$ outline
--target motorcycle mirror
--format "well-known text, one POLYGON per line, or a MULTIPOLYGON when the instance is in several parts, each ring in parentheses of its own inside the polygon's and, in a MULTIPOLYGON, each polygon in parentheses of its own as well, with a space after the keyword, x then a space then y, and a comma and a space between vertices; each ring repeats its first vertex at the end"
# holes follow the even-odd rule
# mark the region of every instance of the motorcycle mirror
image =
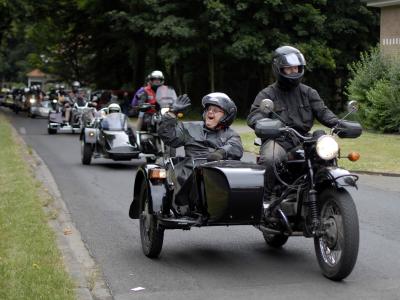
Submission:
POLYGON ((354 112, 358 111, 359 107, 358 102, 354 100, 350 101, 349 101, 347 105, 347 111, 350 112, 354 112))
POLYGON ((261 111, 266 112, 266 113, 273 112, 274 108, 274 104, 272 100, 270 99, 262 99, 259 107, 261 111))

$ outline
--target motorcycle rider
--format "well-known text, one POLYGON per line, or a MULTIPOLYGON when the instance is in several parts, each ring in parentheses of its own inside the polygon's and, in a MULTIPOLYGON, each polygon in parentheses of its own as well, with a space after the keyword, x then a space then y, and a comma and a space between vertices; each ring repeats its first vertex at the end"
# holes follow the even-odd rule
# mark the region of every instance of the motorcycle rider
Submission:
MULTIPOLYGON (((157 105, 156 98, 156 92, 159 86, 164 85, 164 76, 162 72, 158 70, 154 70, 156 71, 151 72, 148 78, 148 84, 144 87, 143 92, 138 96, 138 100, 137 105, 139 106, 144 103, 148 103, 153 105, 157 105)), ((145 130, 151 117, 156 111, 153 107, 147 111, 139 113, 136 127, 138 131, 145 130)))
POLYGON ((192 173, 194 163, 193 158, 203 158, 209 161, 214 161, 226 159, 240 160, 243 154, 243 148, 240 137, 230 126, 233 122, 236 116, 237 110, 235 103, 224 93, 214 92, 203 97, 202 102, 203 110, 202 121, 198 122, 182 122, 177 120, 176 114, 185 110, 191 105, 190 99, 185 95, 180 96, 174 104, 170 111, 163 115, 161 121, 159 128, 158 133, 165 144, 171 147, 175 148, 183 146, 185 150, 185 159, 175 165, 176 184, 175 185, 175 200, 177 204, 189 204, 192 210, 197 200, 196 189, 192 188, 194 183, 192 173))
MULTIPOLYGON (((306 85, 301 83, 304 74, 306 62, 302 53, 296 48, 289 46, 283 46, 276 49, 273 54, 272 69, 276 82, 261 90, 256 97, 251 107, 250 113, 247 118, 247 124, 254 129, 257 121, 264 118, 278 119, 273 114, 261 111, 260 106, 261 100, 266 99, 271 99, 274 103, 274 110, 286 124, 288 126, 293 128, 303 135, 307 135, 313 125, 315 118, 322 124, 331 128, 335 126, 339 120, 335 114, 330 110, 326 106, 316 90, 306 85)), ((263 140, 260 150, 260 158, 259 163, 265 165, 266 169, 265 176, 265 188, 264 199, 269 202, 279 187, 276 186, 275 168, 288 160, 291 152, 295 150, 299 143, 295 138, 285 136, 272 140, 263 140)))

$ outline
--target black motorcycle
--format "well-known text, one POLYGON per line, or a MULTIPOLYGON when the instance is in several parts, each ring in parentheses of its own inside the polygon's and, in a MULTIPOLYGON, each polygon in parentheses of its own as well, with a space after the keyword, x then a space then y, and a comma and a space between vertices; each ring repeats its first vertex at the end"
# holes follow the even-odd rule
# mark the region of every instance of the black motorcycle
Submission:
MULTIPOLYGON (((272 202, 263 201, 265 168, 255 163, 248 163, 237 161, 225 161, 209 162, 199 159, 193 161, 193 181, 194 203, 182 203, 175 200, 174 191, 176 179, 174 168, 184 157, 170 157, 165 165, 151 164, 139 168, 136 175, 132 203, 130 207, 129 216, 134 219, 139 219, 142 248, 145 255, 151 258, 158 257, 162 248, 165 229, 189 229, 194 226, 251 225, 259 229, 268 245, 277 248, 283 246, 291 236, 302 236, 314 239, 316 255, 323 274, 328 278, 336 281, 347 277, 352 271, 357 259, 359 242, 359 226, 356 208, 351 196, 347 191, 346 187, 357 187, 358 176, 340 168, 336 160, 341 157, 334 133, 343 138, 355 138, 361 135, 362 129, 358 123, 342 120, 330 135, 319 131, 309 136, 303 136, 293 129, 286 126, 278 119, 261 119, 256 126, 256 134, 263 139, 277 138, 283 134, 295 135, 301 142, 303 149, 297 152, 289 162, 276 172, 282 187, 272 202)), ((264 100, 262 105, 264 109, 272 111, 274 106, 271 100, 264 100)), ((356 161, 357 155, 353 153, 348 158, 356 161)), ((351 111, 355 110, 355 106, 351 105, 351 111)))
POLYGON ((137 107, 139 111, 144 113, 144 130, 136 130, 136 139, 141 151, 141 157, 145 157, 147 162, 154 163, 159 158, 174 157, 176 154, 176 150, 165 145, 157 133, 162 114, 170 108, 177 98, 176 92, 172 87, 163 85, 163 86, 158 87, 156 94, 157 105, 152 105, 148 103, 144 103, 137 107), (151 111, 151 113, 147 112, 151 111))

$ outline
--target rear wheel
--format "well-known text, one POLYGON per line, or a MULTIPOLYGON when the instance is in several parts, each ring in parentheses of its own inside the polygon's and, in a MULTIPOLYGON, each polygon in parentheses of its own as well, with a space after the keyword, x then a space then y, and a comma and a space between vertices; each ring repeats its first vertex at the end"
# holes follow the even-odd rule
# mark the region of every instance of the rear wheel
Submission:
POLYGON ((146 256, 150 258, 154 258, 158 257, 162 249, 163 242, 164 236, 164 228, 163 228, 157 224, 157 219, 151 211, 150 204, 150 199, 147 185, 144 181, 141 187, 140 198, 140 231, 142 248, 143 252, 146 256))
POLYGON ((321 222, 323 230, 323 236, 314 238, 314 243, 317 259, 324 276, 332 280, 339 281, 348 276, 352 271, 357 260, 359 244, 359 225, 357 211, 353 199, 346 190, 326 189, 319 195, 321 216, 321 222))
POLYGON ((93 152, 92 148, 92 144, 85 143, 84 140, 82 140, 81 145, 81 158, 82 164, 87 165, 89 165, 91 162, 91 160, 93 152))
POLYGON ((282 234, 273 234, 263 233, 264 238, 267 244, 271 247, 275 248, 279 248, 283 246, 287 241, 289 237, 282 234))

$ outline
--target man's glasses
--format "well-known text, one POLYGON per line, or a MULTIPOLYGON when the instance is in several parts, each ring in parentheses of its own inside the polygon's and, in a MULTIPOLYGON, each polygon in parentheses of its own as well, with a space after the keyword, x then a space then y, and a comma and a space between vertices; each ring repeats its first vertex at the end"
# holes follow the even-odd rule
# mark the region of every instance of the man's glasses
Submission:
POLYGON ((212 112, 214 114, 222 113, 223 115, 224 111, 218 108, 214 107, 208 107, 206 110, 207 113, 212 112))

